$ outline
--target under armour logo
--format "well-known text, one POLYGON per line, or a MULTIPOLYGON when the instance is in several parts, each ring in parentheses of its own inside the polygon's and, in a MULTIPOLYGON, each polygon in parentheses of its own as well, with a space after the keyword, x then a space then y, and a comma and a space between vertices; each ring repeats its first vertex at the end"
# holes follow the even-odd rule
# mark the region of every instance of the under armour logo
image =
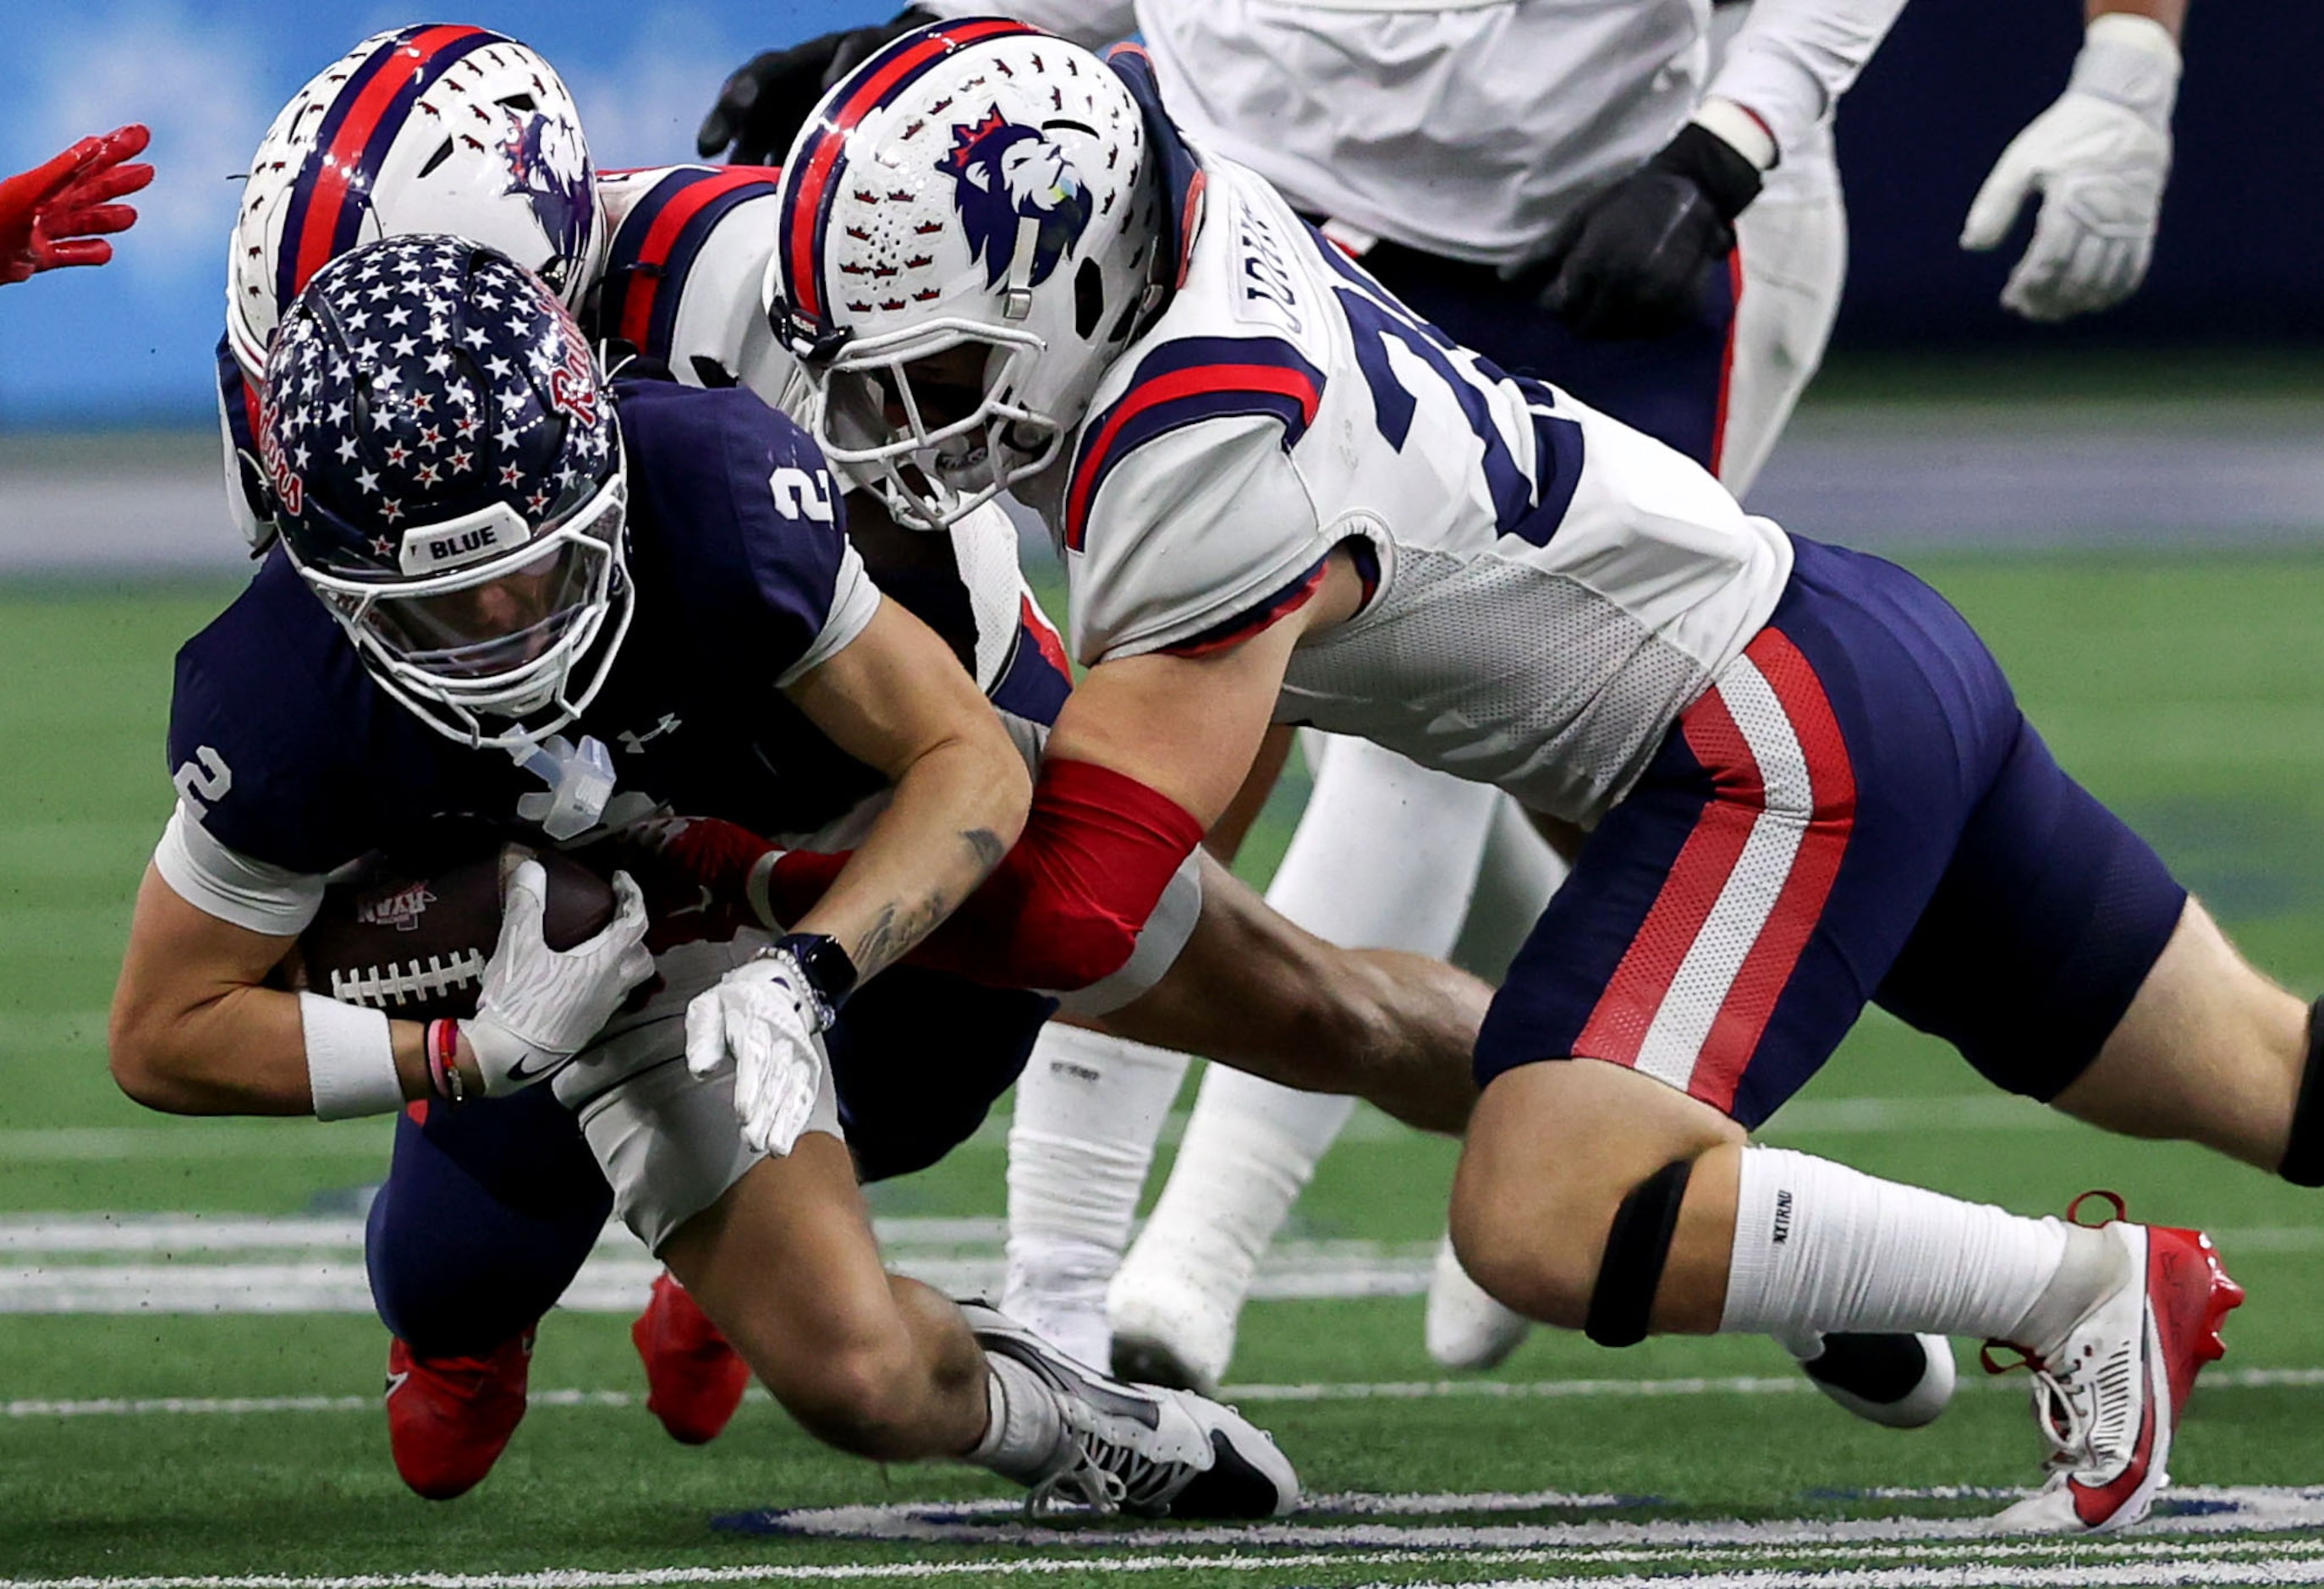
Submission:
POLYGON ((681 726, 681 719, 675 714, 665 714, 653 726, 641 735, 631 731, 623 731, 615 736, 625 751, 632 754, 641 753, 650 742, 681 726))

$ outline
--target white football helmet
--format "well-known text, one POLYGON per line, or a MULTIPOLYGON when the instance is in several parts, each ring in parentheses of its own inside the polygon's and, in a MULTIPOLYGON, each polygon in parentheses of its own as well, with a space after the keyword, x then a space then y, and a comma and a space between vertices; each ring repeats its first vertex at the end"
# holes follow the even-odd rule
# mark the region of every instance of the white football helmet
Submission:
MULTIPOLYGON (((254 157, 230 243, 226 346, 250 392, 229 392, 228 372, 220 371, 230 450, 235 449, 234 406, 254 415, 263 399, 263 371, 283 309, 329 259, 384 236, 413 233, 454 234, 484 244, 540 275, 576 311, 601 273, 607 233, 576 106, 553 69, 534 51, 500 33, 466 25, 415 25, 373 35, 309 82, 277 115, 254 157)), ((271 515, 251 503, 252 516, 235 515, 255 548, 272 537, 271 515)))
POLYGON ((881 493, 902 522, 938 528, 1055 462, 1109 363, 1166 295, 1164 191, 1143 111, 1115 69, 1087 51, 1017 23, 986 19, 939 23, 902 35, 833 88, 819 104, 786 162, 778 237, 764 290, 770 320, 806 365, 816 392, 806 420, 834 462, 881 493), (942 384, 906 366, 962 347, 971 350, 942 384))

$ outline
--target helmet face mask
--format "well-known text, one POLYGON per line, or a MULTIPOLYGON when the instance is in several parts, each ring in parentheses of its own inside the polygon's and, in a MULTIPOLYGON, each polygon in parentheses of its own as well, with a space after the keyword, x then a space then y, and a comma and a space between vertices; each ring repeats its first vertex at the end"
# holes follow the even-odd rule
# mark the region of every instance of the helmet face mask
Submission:
POLYGON ((627 495, 622 452, 610 398, 578 328, 544 284, 503 256, 463 238, 410 235, 364 247, 327 264, 292 306, 270 356, 261 452, 281 511, 283 543, 298 571, 343 629, 375 682, 429 726, 468 746, 514 749, 540 742, 577 718, 604 682, 627 631, 634 599, 626 565, 627 495))
POLYGON ((400 560, 407 568, 428 563, 429 548, 501 544, 511 550, 438 573, 392 582, 341 577, 302 564, 300 570, 345 631, 377 681, 429 726, 462 743, 486 748, 510 748, 542 740, 578 716, 602 686, 625 634, 633 606, 626 563, 626 488, 619 475, 562 522, 535 531, 505 503, 405 532, 400 560))
POLYGON ((1010 22, 938 23, 901 36, 829 91, 787 159, 782 214, 763 292, 770 323, 800 359, 817 393, 807 418, 832 460, 881 495, 901 522, 936 528, 1056 464, 1110 364, 1159 298, 1160 181, 1139 106, 1111 67, 1080 48, 1010 22), (973 360, 944 361, 955 348, 983 348, 974 404, 949 400, 973 360))

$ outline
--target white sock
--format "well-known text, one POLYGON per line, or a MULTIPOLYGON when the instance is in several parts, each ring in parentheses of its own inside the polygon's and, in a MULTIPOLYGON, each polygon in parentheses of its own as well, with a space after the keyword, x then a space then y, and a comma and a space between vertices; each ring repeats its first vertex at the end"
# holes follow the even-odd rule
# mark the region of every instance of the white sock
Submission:
POLYGON ((1109 1363, 1111 1337, 1105 1312, 1106 1290, 1121 1257, 1155 1147, 1189 1060, 1182 1054, 1054 1022, 1044 1029, 1018 1086, 1010 1144, 1008 1263, 1001 1308, 1079 1361, 1103 1372, 1109 1363))
POLYGON ((1025 1485, 1038 1483, 1047 1475, 1068 1434, 1057 1393, 1028 1366, 1009 1356, 987 1354, 988 1427, 980 1441, 964 1459, 1025 1485))
POLYGON ((1749 1148, 1743 1150, 1736 1229, 1721 1331, 1774 1335, 1792 1345, 1823 1331, 1921 1332, 2017 1342, 2035 1329, 2047 1340, 2071 1323, 2112 1278, 2112 1244, 2094 1232, 2053 1218, 2034 1219, 1868 1176, 1834 1162, 1784 1150, 1749 1148), (2051 1329, 2047 1316, 2061 1314, 2064 1321, 2051 1329))
MULTIPOLYGON (((1350 947, 1399 948, 1442 957, 1451 948, 1471 902, 1498 792, 1425 769, 1370 743, 1309 732, 1302 734, 1303 752, 1315 773, 1314 789, 1266 899, 1271 908, 1318 937, 1350 947)), ((1193 1275, 1231 1316, 1239 1309, 1259 1258, 1354 1108, 1349 1097, 1298 1093, 1215 1065, 1207 1073, 1169 1181, 1126 1265, 1131 1283, 1140 1270, 1193 1275)))
POLYGON ((1231 1318, 1240 1307, 1260 1260, 1311 1174, 1353 1111, 1352 1097, 1296 1092, 1214 1064, 1207 1070, 1168 1182, 1123 1266, 1125 1287, 1138 1280, 1141 1272, 1191 1278, 1231 1318))

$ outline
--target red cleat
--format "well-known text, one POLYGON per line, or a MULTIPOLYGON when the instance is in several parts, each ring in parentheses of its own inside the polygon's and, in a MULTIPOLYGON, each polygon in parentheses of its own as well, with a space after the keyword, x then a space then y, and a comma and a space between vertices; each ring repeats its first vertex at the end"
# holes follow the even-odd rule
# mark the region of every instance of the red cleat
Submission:
POLYGON ((632 1325, 631 1335, 646 1371, 650 1391, 647 1406, 673 1438, 685 1445, 705 1445, 721 1433, 738 1408, 752 1376, 747 1364, 683 1288, 666 1270, 656 1278, 648 1307, 632 1325))
POLYGON ((2181 1414, 2200 1368, 2225 1354, 2221 1329, 2227 1313, 2245 1301, 2244 1289, 2227 1276, 2208 1235, 2189 1230, 2123 1223, 2121 1199, 2104 1192, 2117 1217, 2104 1227, 2124 1250, 2123 1278, 2055 1343, 2027 1361, 2034 1372, 2036 1421, 2052 1448, 2043 1489, 2000 1513, 1996 1525, 2004 1530, 2070 1532, 2112 1530, 2143 1520, 2168 1478, 2166 1464, 2181 1414))
POLYGON ((469 1491, 489 1473, 523 1418, 534 1330, 528 1329, 484 1357, 420 1357, 399 1339, 392 1342, 385 1390, 392 1452, 399 1474, 414 1492, 429 1500, 448 1500, 469 1491))

